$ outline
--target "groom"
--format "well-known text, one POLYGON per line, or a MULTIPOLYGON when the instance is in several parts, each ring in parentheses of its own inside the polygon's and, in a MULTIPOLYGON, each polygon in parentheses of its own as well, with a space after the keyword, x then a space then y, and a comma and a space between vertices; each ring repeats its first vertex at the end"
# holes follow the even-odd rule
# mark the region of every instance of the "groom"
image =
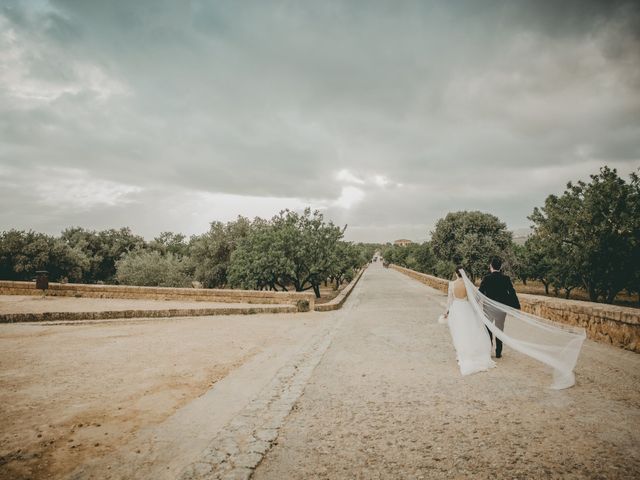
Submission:
MULTIPOLYGON (((487 297, 500 303, 507 305, 516 309, 520 309, 520 304, 510 278, 501 272, 502 264, 502 260, 498 257, 492 257, 490 263, 489 268, 491 273, 483 278, 479 290, 483 294, 487 297)), ((504 330, 504 326, 506 317, 506 312, 493 308, 489 305, 485 305, 485 312, 487 316, 500 330, 504 330)), ((496 337, 496 358, 501 358, 502 346, 502 341, 496 337)), ((489 336, 493 340, 492 334, 489 330, 489 336)))

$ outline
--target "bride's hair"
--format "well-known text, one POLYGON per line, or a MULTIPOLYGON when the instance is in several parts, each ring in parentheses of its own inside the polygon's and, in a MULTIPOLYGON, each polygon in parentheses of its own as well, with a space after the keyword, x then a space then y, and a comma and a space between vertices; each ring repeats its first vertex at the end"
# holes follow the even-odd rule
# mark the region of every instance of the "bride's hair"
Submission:
POLYGON ((455 268, 455 272, 458 278, 462 278, 462 273, 460 272, 464 269, 463 268, 461 265, 457 265, 455 268))

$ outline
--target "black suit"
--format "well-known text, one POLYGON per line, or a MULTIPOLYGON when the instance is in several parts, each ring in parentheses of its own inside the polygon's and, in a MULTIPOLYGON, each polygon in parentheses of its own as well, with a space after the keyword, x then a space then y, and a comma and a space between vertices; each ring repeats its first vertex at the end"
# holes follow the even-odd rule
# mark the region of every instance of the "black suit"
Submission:
MULTIPOLYGON (((498 271, 496 271, 484 277, 481 283, 479 291, 491 299, 514 308, 520 309, 520 304, 510 278, 498 271)), ((506 317, 506 313, 500 310, 493 309, 490 305, 485 305, 485 312, 488 318, 494 322, 499 329, 503 330, 506 317)), ((496 356, 500 358, 502 349, 502 341, 496 338, 496 356)), ((492 338, 490 330, 488 335, 492 338)))

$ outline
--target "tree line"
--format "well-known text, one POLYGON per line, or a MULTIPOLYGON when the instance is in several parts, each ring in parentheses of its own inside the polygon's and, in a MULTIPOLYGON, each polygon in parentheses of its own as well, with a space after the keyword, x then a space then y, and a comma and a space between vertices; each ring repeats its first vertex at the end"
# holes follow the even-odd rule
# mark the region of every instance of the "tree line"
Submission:
POLYGON ((549 195, 542 206, 536 207, 528 218, 532 223, 532 233, 523 245, 516 244, 505 223, 494 215, 476 211, 465 211, 449 213, 437 222, 429 241, 404 247, 388 245, 382 249, 384 259, 402 266, 449 279, 457 263, 461 263, 473 280, 485 275, 490 257, 496 255, 504 258, 508 272, 526 285, 527 280, 536 280, 542 283, 547 294, 563 295, 568 299, 573 289, 580 288, 587 292, 591 301, 612 303, 620 291, 638 295, 640 304, 640 178, 633 172, 626 182, 615 170, 605 166, 587 182, 570 182, 562 195, 549 195))
POLYGON ((343 240, 345 229, 325 220, 322 214, 308 209, 301 213, 286 210, 269 220, 258 218, 251 220, 243 217, 231 222, 211 222, 208 232, 188 238, 180 233, 164 232, 149 242, 127 228, 93 231, 75 227, 64 230, 59 237, 31 231, 10 230, 0 233, 0 279, 31 280, 37 270, 47 270, 53 281, 84 283, 104 283, 149 286, 186 287, 195 284, 208 288, 231 288, 312 291, 319 297, 321 284, 332 285, 336 288, 353 278, 358 270, 370 260, 379 246, 374 244, 352 243, 343 240))
POLYGON ((515 244, 506 224, 494 215, 476 211, 451 212, 437 222, 429 241, 404 247, 345 242, 345 229, 325 220, 321 214, 308 209, 301 213, 286 210, 268 220, 239 217, 233 222, 211 222, 208 232, 188 238, 181 233, 165 232, 150 241, 132 233, 129 228, 91 231, 76 227, 64 230, 59 237, 31 231, 10 230, 0 233, 0 279, 31 280, 37 270, 49 270, 51 280, 84 283, 107 283, 149 286, 189 286, 196 282, 207 288, 230 288, 313 291, 318 297, 322 283, 338 285, 352 279, 358 269, 369 261, 377 250, 381 250, 386 261, 445 278, 452 276, 456 263, 462 263, 474 281, 485 274, 490 256, 502 256, 509 274, 523 281, 536 280, 543 284, 546 292, 568 297, 575 288, 584 289, 592 301, 612 303, 619 292, 640 295, 640 178, 633 172, 627 182, 606 165, 587 182, 570 182, 562 195, 549 195, 542 206, 535 208, 530 216, 533 232, 523 245, 515 244))

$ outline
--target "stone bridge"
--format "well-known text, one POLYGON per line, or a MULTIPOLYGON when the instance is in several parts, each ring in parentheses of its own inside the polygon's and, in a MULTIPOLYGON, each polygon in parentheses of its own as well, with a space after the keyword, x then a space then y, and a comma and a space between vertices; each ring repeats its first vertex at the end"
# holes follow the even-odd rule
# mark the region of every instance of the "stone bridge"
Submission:
POLYGON ((640 357, 637 353, 587 340, 576 368, 577 386, 563 391, 548 390, 549 373, 543 366, 507 348, 495 369, 467 377, 459 375, 447 326, 436 323, 445 306, 445 295, 397 271, 373 264, 364 274, 343 308, 337 311, 287 314, 314 322, 315 330, 292 348, 258 354, 165 421, 138 434, 138 438, 123 448, 77 466, 70 479, 100 478, 261 479, 321 479, 542 478, 638 478, 640 474, 640 357))

